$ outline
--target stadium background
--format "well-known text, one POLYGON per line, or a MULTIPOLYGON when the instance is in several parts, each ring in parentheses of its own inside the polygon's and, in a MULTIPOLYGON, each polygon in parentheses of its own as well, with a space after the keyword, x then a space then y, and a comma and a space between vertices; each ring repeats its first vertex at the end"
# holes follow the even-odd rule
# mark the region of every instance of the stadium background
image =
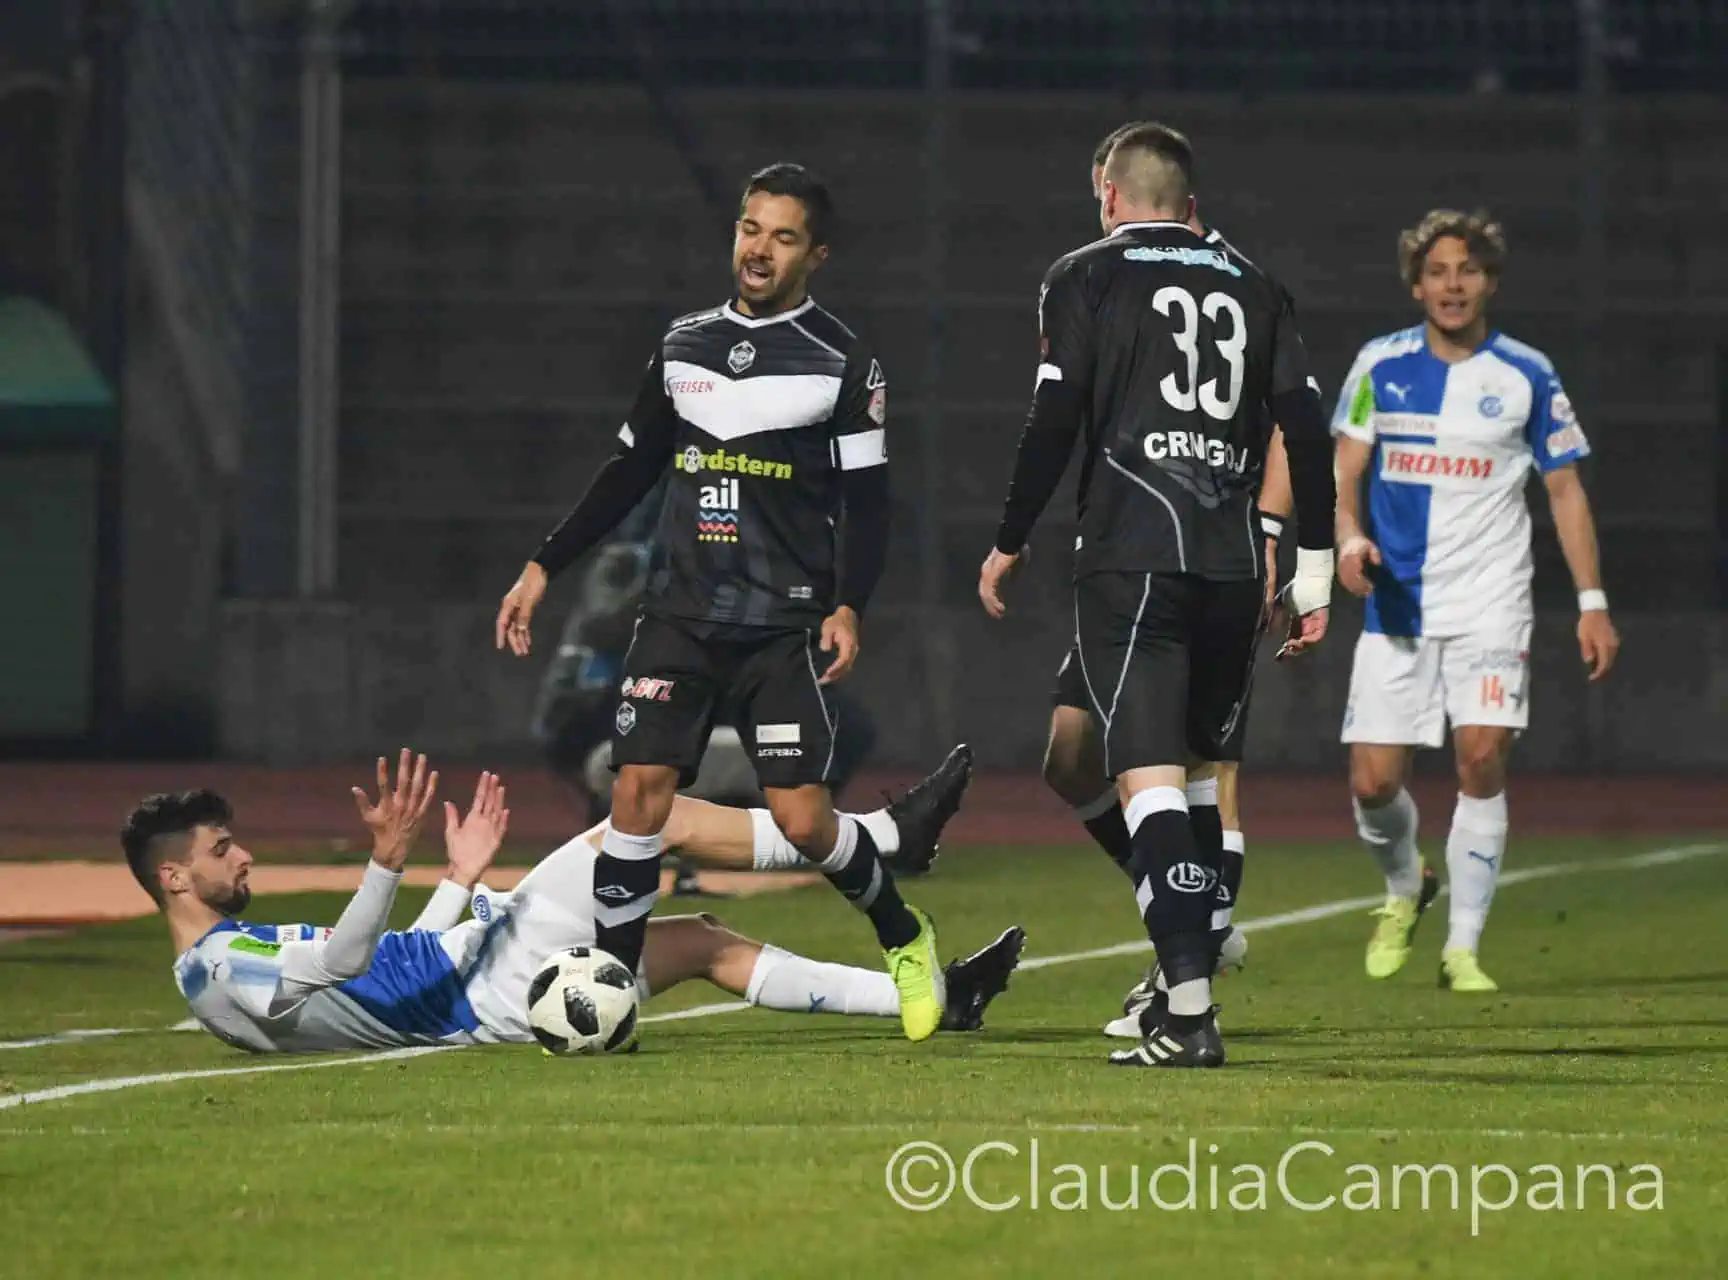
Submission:
MULTIPOLYGON (((1534 717, 1516 766, 1525 773, 1719 775, 1728 763, 1728 264, 1719 211, 1728 203, 1727 9, 1708 0, 1218 0, 728 0, 360 0, 356 3, 278 0, 14 0, 0 21, 0 594, 0 727, 12 800, 41 799, 55 758, 218 760, 270 770, 352 761, 404 742, 452 759, 530 762, 529 709, 569 591, 553 591, 531 662, 500 657, 489 638, 497 597, 609 447, 638 363, 665 318, 725 296, 730 217, 742 175, 776 158, 809 162, 834 185, 845 230, 816 295, 880 344, 890 383, 896 540, 856 681, 882 722, 878 763, 905 772, 965 737, 988 770, 1029 772, 1039 761, 1050 683, 1069 636, 1066 578, 1072 489, 1051 506, 1006 623, 989 624, 974 598, 1032 378, 1035 289, 1047 261, 1093 233, 1085 161, 1098 136, 1127 117, 1156 116, 1189 131, 1199 151, 1202 213, 1294 290, 1328 405, 1359 342, 1414 319, 1392 263, 1396 232, 1433 204, 1492 208, 1513 248, 1497 320, 1555 358, 1596 450, 1588 471, 1624 654, 1611 680, 1587 690, 1576 659, 1570 586, 1538 495, 1534 717)), ((1334 640, 1299 668, 1264 672, 1251 725, 1250 768, 1329 778, 1327 802, 1346 822, 1336 736, 1357 612, 1341 598, 1334 640)))

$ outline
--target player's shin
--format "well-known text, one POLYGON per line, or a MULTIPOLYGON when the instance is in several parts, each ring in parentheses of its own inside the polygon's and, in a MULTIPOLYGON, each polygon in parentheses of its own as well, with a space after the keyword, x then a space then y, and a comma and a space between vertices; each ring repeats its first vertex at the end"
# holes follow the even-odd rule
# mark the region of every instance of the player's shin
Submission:
POLYGON ((608 824, 594 866, 596 945, 634 971, 640 966, 649 916, 658 898, 660 886, 659 860, 663 843, 661 833, 634 835, 619 832, 608 824))
POLYGON ((1508 830, 1508 810, 1505 792, 1488 798, 1458 797, 1446 848, 1451 895, 1446 951, 1461 950, 1475 952, 1494 896, 1503 862, 1508 830))
POLYGON ((1224 830, 1221 834, 1222 848, 1218 887, 1211 922, 1214 950, 1221 949, 1232 927, 1233 913, 1242 883, 1245 864, 1245 838, 1240 830, 1224 830))
POLYGON ((812 960, 766 943, 761 949, 743 994, 750 1004, 783 1011, 896 1017, 900 1010, 900 1000, 893 981, 886 973, 812 960))
POLYGON ((869 917, 884 951, 905 946, 918 936, 921 927, 901 898, 892 874, 880 858, 871 835, 856 818, 840 813, 837 817, 838 834, 832 851, 818 863, 818 870, 857 908, 869 917))
POLYGON ((1136 897, 1149 937, 1156 947, 1160 967, 1168 984, 1172 1027, 1178 1030, 1197 1029, 1211 1005, 1210 981, 1213 959, 1209 924, 1217 875, 1200 863, 1183 789, 1171 786, 1152 786, 1134 794, 1126 807, 1126 818, 1133 842, 1133 863, 1136 897))
POLYGON ((1415 898, 1421 890, 1421 868, 1417 844, 1418 814, 1414 799, 1402 786, 1388 803, 1371 805, 1359 799, 1352 800, 1359 837, 1375 857, 1385 875, 1388 894, 1399 898, 1415 898))
POLYGON ((1132 878, 1132 842, 1116 789, 1112 785, 1092 801, 1083 805, 1074 806, 1074 812, 1092 838, 1122 872, 1132 878))

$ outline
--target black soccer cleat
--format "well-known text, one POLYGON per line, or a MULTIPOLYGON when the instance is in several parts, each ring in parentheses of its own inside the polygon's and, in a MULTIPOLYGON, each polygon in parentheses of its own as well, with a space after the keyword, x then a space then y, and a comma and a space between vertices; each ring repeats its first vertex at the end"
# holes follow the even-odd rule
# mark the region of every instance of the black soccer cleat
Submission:
POLYGON ((1004 931, 997 939, 967 958, 951 962, 944 971, 946 990, 945 1009, 938 1029, 945 1031, 973 1031, 982 1029, 984 1012, 990 1002, 1008 988, 1010 976, 1018 966, 1027 936, 1021 927, 1015 926, 1004 931))
POLYGON ((1221 1067, 1225 1062, 1225 1051, 1216 1020, 1215 1006, 1206 1013, 1202 1027, 1194 1031, 1182 1032, 1171 1029, 1167 1021, 1157 1026, 1132 1048, 1110 1053, 1109 1060, 1112 1065, 1133 1067, 1182 1068, 1206 1068, 1221 1067))
POLYGON ((938 854, 942 831, 957 811, 972 776, 973 754, 968 744, 960 744, 954 748, 936 769, 897 799, 890 799, 886 808, 899 833, 898 849, 892 854, 884 856, 883 861, 897 876, 916 877, 927 873, 938 854))

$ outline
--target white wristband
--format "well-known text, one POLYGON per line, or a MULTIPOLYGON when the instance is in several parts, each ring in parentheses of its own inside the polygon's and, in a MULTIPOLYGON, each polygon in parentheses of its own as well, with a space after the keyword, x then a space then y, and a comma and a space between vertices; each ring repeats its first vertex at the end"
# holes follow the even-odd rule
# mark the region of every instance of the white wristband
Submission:
POLYGON ((1608 611, 1608 602, 1605 592, 1600 589, 1589 589, 1578 592, 1578 607, 1580 612, 1608 611))

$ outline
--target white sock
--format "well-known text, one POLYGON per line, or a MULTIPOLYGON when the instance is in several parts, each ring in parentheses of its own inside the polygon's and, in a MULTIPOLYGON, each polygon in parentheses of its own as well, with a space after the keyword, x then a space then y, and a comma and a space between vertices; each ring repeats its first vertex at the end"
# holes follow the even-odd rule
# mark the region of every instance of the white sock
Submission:
POLYGON ((1353 806, 1359 837, 1375 856, 1385 874, 1388 894, 1403 897, 1415 897, 1420 893, 1421 879, 1416 835, 1419 817, 1415 803, 1406 790, 1402 788, 1388 805, 1369 809, 1353 798, 1353 806))
POLYGON ((1169 992, 1169 1012, 1178 1016, 1192 1016, 1206 1014, 1211 1007, 1210 981, 1206 979, 1196 979, 1174 985, 1169 992))
POLYGON ((887 856, 897 852, 900 846, 899 831, 885 808, 865 813, 843 815, 852 817, 871 838, 879 854, 887 856))
POLYGON ((1461 948, 1475 952, 1486 920, 1502 867, 1508 829, 1508 810, 1505 792, 1483 800, 1459 794, 1445 852, 1450 884, 1449 930, 1445 949, 1461 948))
POLYGON ((748 982, 746 997, 751 1004, 771 1009, 811 1013, 827 1013, 892 1017, 900 1014, 899 996, 891 978, 884 972, 831 963, 815 961, 771 945, 764 945, 748 982))
POLYGON ((760 808, 749 809, 753 832, 753 869, 759 871, 788 869, 807 865, 806 860, 778 829, 769 810, 760 808))

